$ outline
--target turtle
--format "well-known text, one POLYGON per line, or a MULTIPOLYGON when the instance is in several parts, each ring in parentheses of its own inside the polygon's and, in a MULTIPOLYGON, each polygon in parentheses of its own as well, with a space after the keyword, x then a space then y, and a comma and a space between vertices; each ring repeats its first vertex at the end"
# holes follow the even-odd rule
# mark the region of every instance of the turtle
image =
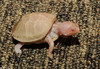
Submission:
POLYGON ((26 14, 19 20, 20 21, 16 23, 12 29, 11 34, 12 32, 12 36, 15 40, 19 41, 19 43, 15 45, 15 52, 17 53, 21 53, 21 49, 20 49, 23 45, 28 44, 37 43, 35 44, 44 43, 48 43, 49 47, 49 51, 48 54, 51 59, 53 55, 52 52, 54 48, 54 41, 58 39, 60 35, 61 36, 62 36, 66 37, 74 35, 78 33, 79 31, 79 25, 76 23, 70 22, 72 21, 57 22, 56 19, 56 14, 41 12, 34 12, 32 13, 26 14))

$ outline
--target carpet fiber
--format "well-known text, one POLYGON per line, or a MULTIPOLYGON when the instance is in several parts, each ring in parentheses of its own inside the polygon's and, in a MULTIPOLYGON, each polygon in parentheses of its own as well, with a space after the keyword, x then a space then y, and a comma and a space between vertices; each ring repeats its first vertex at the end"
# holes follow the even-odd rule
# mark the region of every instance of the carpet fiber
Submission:
POLYGON ((0 69, 99 69, 99 60, 100 54, 99 56, 100 50, 100 43, 99 45, 100 38, 99 40, 100 34, 100 1, 98 0, 0 0, 0 69), (52 59, 48 58, 48 44, 40 44, 24 45, 22 48, 22 54, 16 54, 14 50, 15 44, 18 43, 16 40, 14 40, 9 32, 11 32, 12 27, 18 22, 23 15, 28 13, 32 13, 33 12, 41 12, 54 13, 54 11, 57 15, 57 21, 63 22, 64 21, 71 21, 78 24, 80 27, 80 33, 79 33, 74 36, 73 36, 66 38, 60 37, 56 42, 55 40, 55 45, 53 53, 53 57, 52 59))

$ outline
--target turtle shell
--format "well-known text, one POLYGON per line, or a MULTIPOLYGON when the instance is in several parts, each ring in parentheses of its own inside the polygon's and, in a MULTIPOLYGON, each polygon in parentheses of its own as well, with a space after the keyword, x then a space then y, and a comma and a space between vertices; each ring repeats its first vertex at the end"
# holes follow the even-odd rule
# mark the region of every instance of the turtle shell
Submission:
POLYGON ((43 13, 35 12, 36 13, 27 14, 22 17, 18 23, 16 23, 12 30, 12 34, 13 38, 21 42, 33 42, 38 41, 44 38, 50 30, 56 18, 56 15, 51 14, 47 13, 43 13))

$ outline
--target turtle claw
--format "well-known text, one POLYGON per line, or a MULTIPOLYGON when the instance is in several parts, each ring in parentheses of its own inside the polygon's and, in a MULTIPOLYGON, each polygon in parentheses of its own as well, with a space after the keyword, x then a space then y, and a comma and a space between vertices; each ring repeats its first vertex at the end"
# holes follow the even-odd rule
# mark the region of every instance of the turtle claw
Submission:
POLYGON ((21 54, 21 50, 16 48, 15 47, 15 52, 21 54))
POLYGON ((16 44, 15 48, 15 52, 18 53, 22 53, 20 48, 25 44, 19 43, 17 44, 16 44))
POLYGON ((49 53, 48 57, 49 55, 49 58, 53 59, 51 58, 53 58, 53 54, 49 53))

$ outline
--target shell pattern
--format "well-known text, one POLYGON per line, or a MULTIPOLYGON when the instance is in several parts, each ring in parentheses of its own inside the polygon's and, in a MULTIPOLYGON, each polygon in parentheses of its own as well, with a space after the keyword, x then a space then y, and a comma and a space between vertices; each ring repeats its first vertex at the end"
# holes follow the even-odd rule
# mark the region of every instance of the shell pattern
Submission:
POLYGON ((12 36, 17 40, 21 42, 33 42, 38 41, 45 37, 51 28, 56 19, 56 15, 51 14, 47 13, 42 13, 37 12, 33 13, 24 15, 18 23, 15 23, 17 24, 13 27, 12 32, 12 36))

